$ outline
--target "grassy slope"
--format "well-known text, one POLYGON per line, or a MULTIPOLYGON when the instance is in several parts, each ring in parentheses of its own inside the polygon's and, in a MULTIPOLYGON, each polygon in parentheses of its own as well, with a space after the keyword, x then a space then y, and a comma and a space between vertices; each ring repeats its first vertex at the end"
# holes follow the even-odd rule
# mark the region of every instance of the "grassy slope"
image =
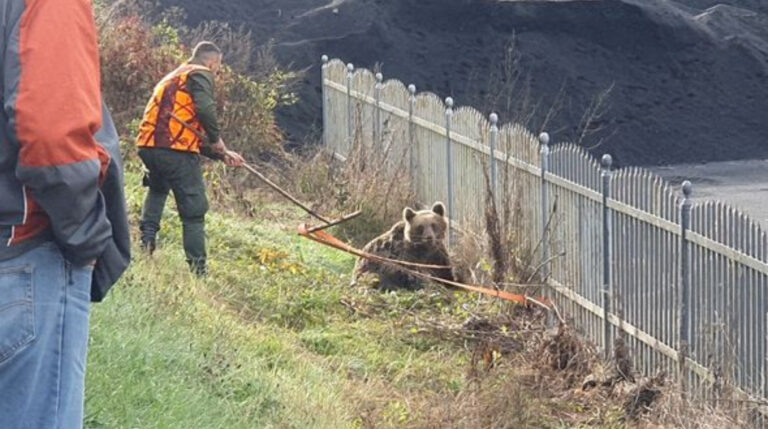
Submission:
MULTIPOLYGON (((416 309, 426 314, 446 315, 460 322, 467 315, 465 308, 476 304, 473 297, 462 294, 452 296, 432 291, 399 295, 363 294, 347 286, 354 259, 297 237, 293 231, 302 217, 284 206, 267 206, 258 218, 246 220, 214 213, 208 218, 209 244, 213 258, 211 279, 201 282, 188 275, 181 251, 179 222, 170 208, 165 219, 161 248, 153 260, 137 254, 133 265, 105 303, 94 306, 87 381, 86 427, 197 428, 275 427, 318 428, 427 426, 455 401, 462 401, 472 384, 466 374, 471 354, 460 343, 444 342, 417 333, 405 315, 405 309, 416 309), (362 302, 384 308, 369 317, 350 311, 348 302, 362 302)), ((568 405, 552 404, 549 412, 538 411, 531 405, 517 414, 515 427, 559 427, 557 418, 541 416, 568 405)), ((138 185, 138 175, 128 174, 130 205, 135 218, 143 191, 138 185)), ((510 407, 523 407, 530 393, 517 391, 510 407)), ((502 375, 490 388, 503 389, 508 378, 502 375)))

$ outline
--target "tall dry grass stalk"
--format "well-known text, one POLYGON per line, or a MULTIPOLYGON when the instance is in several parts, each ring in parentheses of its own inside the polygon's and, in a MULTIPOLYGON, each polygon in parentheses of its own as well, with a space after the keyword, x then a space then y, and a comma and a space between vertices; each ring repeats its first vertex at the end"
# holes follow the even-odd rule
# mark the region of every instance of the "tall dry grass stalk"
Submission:
POLYGON ((503 226, 502 221, 507 219, 501 219, 497 207, 496 200, 496 196, 493 189, 492 180, 489 173, 490 167, 483 156, 483 175, 485 187, 484 210, 485 228, 488 241, 490 255, 492 262, 492 281, 497 285, 502 284, 507 278, 508 264, 510 257, 508 253, 508 240, 503 240, 506 235, 503 226))
POLYGON ((401 136, 383 127, 381 148, 376 148, 371 140, 364 135, 362 125, 363 116, 358 107, 356 114, 358 118, 351 149, 343 162, 336 158, 324 148, 318 147, 292 156, 290 174, 283 179, 305 200, 314 201, 317 208, 323 212, 339 214, 362 210, 362 216, 343 224, 336 230, 344 237, 359 245, 364 243, 386 230, 401 218, 403 207, 415 207, 416 199, 411 185, 410 158, 408 151, 398 149, 404 146, 399 140, 401 136))

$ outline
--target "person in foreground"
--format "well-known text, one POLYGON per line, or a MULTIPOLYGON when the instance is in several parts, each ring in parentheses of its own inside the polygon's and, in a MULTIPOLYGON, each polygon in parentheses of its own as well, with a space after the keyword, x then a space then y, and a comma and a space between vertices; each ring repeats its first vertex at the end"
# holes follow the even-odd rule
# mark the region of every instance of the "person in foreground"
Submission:
POLYGON ((121 160, 115 128, 101 98, 98 44, 91 3, 35 0, 0 0, 3 81, 0 144, 0 428, 81 428, 83 423, 84 385, 91 301, 101 301, 129 264, 130 242, 125 205, 121 160))
POLYGON ((207 259, 205 239, 204 220, 208 205, 199 154, 204 155, 212 159, 221 160, 232 166, 241 166, 245 162, 240 155, 227 149, 221 137, 214 96, 214 75, 223 63, 220 49, 212 42, 201 42, 195 47, 191 59, 163 78, 156 86, 145 110, 137 139, 139 155, 148 171, 146 183, 149 189, 144 203, 140 226, 142 248, 151 254, 156 249, 156 236, 160 228, 161 217, 169 192, 173 191, 183 226, 183 244, 187 261, 193 273, 199 276, 207 275, 207 259))

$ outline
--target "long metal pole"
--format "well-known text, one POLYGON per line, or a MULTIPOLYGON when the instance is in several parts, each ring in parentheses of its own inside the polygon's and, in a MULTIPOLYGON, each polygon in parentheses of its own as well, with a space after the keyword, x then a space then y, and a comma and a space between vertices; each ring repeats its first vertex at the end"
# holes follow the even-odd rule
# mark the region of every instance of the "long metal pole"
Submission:
POLYGON ((604 357, 606 361, 611 359, 612 351, 612 343, 610 315, 612 311, 611 306, 613 297, 612 282, 613 257, 612 244, 612 224, 611 213, 608 203, 610 196, 612 157, 607 154, 602 157, 602 197, 603 219, 603 330, 604 357))
POLYGON ((327 150, 329 146, 329 139, 330 127, 331 125, 328 120, 328 90, 326 86, 327 74, 327 70, 329 59, 328 55, 322 55, 321 59, 322 63, 321 70, 321 79, 322 101, 323 137, 323 145, 327 150))
POLYGON ((549 231, 548 231, 550 211, 548 197, 548 188, 546 176, 549 166, 549 137, 548 133, 542 132, 539 137, 541 145, 541 209, 542 241, 542 266, 541 270, 542 276, 545 280, 549 277, 549 262, 550 258, 549 251, 549 231))
POLYGON ((449 223, 448 228, 448 245, 450 246, 452 242, 451 221, 455 215, 454 208, 454 180, 453 161, 451 135, 451 128, 453 113, 453 99, 449 97, 445 99, 446 105, 445 117, 446 123, 446 151, 447 185, 447 201, 448 219, 449 223))
POLYGON ((681 207, 681 247, 680 251, 681 263, 680 303, 679 340, 679 358, 680 380, 684 394, 687 387, 687 381, 688 375, 686 369, 686 361, 688 357, 691 336, 690 315, 690 256, 689 252, 690 244, 688 240, 688 232, 690 228, 691 213, 692 203, 690 198, 692 190, 692 186, 689 181, 685 181, 682 185, 682 189, 684 197, 681 207))

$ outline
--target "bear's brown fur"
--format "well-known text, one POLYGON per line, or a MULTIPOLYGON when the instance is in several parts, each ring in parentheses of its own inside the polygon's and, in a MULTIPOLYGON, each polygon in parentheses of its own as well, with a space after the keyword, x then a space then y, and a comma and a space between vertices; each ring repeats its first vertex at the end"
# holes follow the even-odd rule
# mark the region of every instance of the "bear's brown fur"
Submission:
MULTIPOLYGON (((445 266, 449 269, 419 269, 417 270, 434 277, 455 281, 454 272, 445 243, 448 224, 445 217, 445 206, 437 201, 430 210, 415 211, 406 207, 403 212, 403 219, 391 227, 389 231, 375 238, 363 248, 365 252, 386 258, 428 265, 445 266)), ((416 289, 422 286, 421 279, 394 266, 366 259, 360 257, 355 267, 353 285, 363 276, 370 273, 378 283, 380 289, 390 290, 399 288, 416 289)))

